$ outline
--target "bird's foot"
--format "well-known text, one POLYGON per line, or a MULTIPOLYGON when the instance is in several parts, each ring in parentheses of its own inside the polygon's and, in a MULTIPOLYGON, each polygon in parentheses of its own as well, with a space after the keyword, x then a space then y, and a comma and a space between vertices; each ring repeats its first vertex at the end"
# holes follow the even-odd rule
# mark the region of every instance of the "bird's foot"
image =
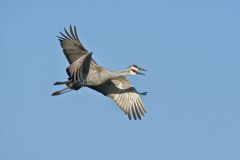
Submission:
POLYGON ((57 96, 62 94, 62 92, 61 91, 57 91, 53 93, 52 92, 52 96, 57 96))

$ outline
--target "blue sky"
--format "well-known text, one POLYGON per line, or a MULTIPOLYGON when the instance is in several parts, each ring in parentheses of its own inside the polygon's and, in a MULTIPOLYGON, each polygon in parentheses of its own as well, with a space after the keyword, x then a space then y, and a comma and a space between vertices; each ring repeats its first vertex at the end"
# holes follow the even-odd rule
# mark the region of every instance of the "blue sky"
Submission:
POLYGON ((240 160, 240 76, 239 72, 240 64, 240 2, 236 0, 212 0, 190 1, 167 0, 163 1, 123 0, 55 1, 13 1, 2 0, 0 4, 0 71, 1 75, 0 110, 0 160, 41 160, 113 159, 117 160, 128 159, 201 160, 225 159, 240 160), (142 121, 130 121, 111 100, 94 91, 86 88, 57 97, 52 97, 50 93, 61 88, 51 84, 57 80, 65 80, 67 76, 65 70, 68 64, 63 54, 56 36, 68 25, 73 23, 77 26, 80 38, 87 49, 93 52, 93 58, 102 66, 115 70, 124 68, 132 64, 136 64, 149 70, 146 77, 140 76, 130 77, 132 84, 140 91, 149 91, 148 96, 142 97, 148 112, 142 121))

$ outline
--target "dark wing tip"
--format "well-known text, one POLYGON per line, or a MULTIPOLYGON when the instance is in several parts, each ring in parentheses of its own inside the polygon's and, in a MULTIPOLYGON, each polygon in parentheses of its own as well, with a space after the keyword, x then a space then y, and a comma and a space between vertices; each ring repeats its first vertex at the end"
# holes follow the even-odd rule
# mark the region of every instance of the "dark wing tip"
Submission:
POLYGON ((74 24, 74 32, 77 40, 80 41, 78 37, 76 26, 74 24))
POLYGON ((128 117, 130 121, 132 118, 130 113, 128 113, 128 117))
POLYGON ((61 32, 58 33, 60 33, 62 37, 58 36, 57 37, 62 39, 65 40, 70 40, 70 38, 66 36, 66 35, 61 32))
POLYGON ((131 106, 131 109, 133 117, 135 120, 137 119, 134 106, 131 106))
POLYGON ((71 35, 74 39, 75 40, 77 41, 76 35, 74 34, 71 24, 69 28, 70 28, 70 31, 71 35))
MULTIPOLYGON (((128 116, 129 120, 132 120, 132 118, 135 120, 139 120, 137 119, 141 120, 142 118, 140 113, 142 113, 135 107, 137 106, 132 106, 130 110, 128 110, 130 111, 125 114, 128 116)), ((144 114, 141 115, 144 116, 144 114)))
POLYGON ((135 107, 136 113, 139 120, 141 120, 141 116, 139 112, 140 112, 138 108, 137 107, 136 105, 135 107))
POLYGON ((74 40, 74 39, 68 32, 66 28, 64 28, 64 30, 68 37, 72 40, 74 40))

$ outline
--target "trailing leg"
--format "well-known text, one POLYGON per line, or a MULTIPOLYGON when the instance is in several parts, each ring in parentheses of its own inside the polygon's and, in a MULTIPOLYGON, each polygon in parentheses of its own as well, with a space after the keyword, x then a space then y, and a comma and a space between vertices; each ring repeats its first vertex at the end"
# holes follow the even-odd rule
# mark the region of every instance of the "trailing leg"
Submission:
POLYGON ((53 93, 52 92, 52 96, 55 96, 60 95, 67 92, 71 91, 73 90, 69 88, 65 88, 65 89, 58 91, 57 91, 53 93))

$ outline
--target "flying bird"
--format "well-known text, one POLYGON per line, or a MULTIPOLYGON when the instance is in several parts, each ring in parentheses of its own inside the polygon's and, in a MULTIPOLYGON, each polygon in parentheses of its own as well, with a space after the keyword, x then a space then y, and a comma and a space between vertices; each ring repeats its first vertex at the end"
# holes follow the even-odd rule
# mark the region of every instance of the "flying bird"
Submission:
POLYGON ((133 118, 135 119, 140 119, 146 112, 144 105, 141 99, 140 95, 146 95, 147 92, 140 93, 132 86, 126 76, 133 75, 145 75, 146 70, 136 65, 132 65, 122 70, 118 71, 112 71, 102 67, 103 66, 98 65, 92 57, 92 52, 88 52, 82 44, 78 37, 76 27, 75 25, 73 29, 70 24, 69 31, 64 27, 65 34, 60 31, 60 36, 58 36, 63 52, 67 59, 70 65, 67 67, 66 71, 68 75, 68 80, 61 82, 55 82, 54 85, 66 85, 66 88, 56 92, 52 93, 52 96, 56 96, 74 90, 78 90, 82 87, 88 87, 99 92, 115 101, 122 111, 127 115, 130 120, 133 118))

